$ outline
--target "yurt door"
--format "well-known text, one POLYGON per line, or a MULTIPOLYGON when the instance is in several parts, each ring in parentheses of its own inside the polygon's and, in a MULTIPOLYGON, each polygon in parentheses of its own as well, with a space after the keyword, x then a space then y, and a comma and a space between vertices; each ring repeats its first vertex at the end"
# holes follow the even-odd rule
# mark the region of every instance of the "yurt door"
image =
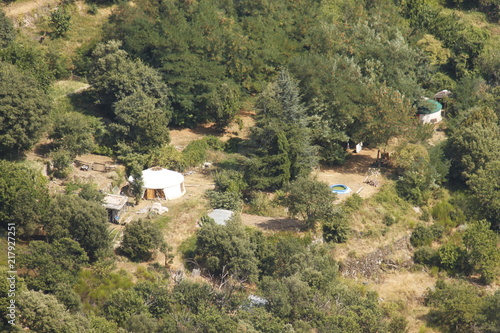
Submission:
POLYGON ((146 189, 145 195, 145 199, 148 200, 156 199, 155 198, 155 190, 153 189, 146 189))

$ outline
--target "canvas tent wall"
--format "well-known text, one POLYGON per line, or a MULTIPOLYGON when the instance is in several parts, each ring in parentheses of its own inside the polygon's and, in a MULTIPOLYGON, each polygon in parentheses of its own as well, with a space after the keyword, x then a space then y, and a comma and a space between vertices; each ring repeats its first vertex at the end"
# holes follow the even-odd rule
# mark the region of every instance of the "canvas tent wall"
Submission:
POLYGON ((425 101, 420 102, 417 108, 417 114, 421 123, 436 123, 442 121, 442 104, 434 100, 428 99, 423 100, 425 101))
MULTIPOLYGON (((184 177, 182 174, 171 170, 156 167, 142 171, 143 189, 144 190, 143 199, 150 200, 156 199, 163 200, 171 200, 179 198, 185 194, 184 177)), ((133 176, 129 177, 129 181, 133 182, 133 176)))

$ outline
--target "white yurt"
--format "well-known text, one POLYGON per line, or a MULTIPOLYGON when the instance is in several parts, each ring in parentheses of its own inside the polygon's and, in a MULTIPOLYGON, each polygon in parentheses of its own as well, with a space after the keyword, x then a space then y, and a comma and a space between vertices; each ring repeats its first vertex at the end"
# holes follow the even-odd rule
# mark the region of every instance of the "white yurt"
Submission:
MULTIPOLYGON (((172 200, 183 196, 186 192, 184 184, 184 176, 177 172, 158 167, 153 167, 142 172, 143 186, 144 193, 143 195, 143 199, 150 200, 154 199, 167 200, 172 200)), ((133 177, 129 176, 129 181, 133 182, 133 177)))

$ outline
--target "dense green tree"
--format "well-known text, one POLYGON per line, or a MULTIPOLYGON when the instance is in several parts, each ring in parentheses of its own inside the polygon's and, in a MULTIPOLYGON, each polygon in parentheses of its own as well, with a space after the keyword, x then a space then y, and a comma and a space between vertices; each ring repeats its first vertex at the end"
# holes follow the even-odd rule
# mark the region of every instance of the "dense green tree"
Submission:
POLYGON ((89 182, 90 183, 85 183, 80 185, 80 191, 78 194, 80 197, 88 201, 93 201, 101 204, 104 203, 105 194, 100 190, 98 190, 97 186, 95 183, 89 182))
POLYGON ((311 54, 299 57, 293 60, 290 66, 291 72, 297 77, 303 95, 303 99, 309 107, 311 134, 314 143, 319 144, 322 160, 328 163, 336 163, 344 161, 346 154, 343 145, 350 140, 349 128, 360 113, 363 99, 363 93, 366 83, 363 78, 359 67, 351 58, 339 56, 327 57, 319 55, 311 54))
POLYGON ((169 120, 166 111, 157 107, 157 101, 153 98, 148 96, 142 91, 138 91, 116 102, 113 107, 115 116, 115 122, 109 126, 114 138, 117 142, 122 142, 131 147, 135 152, 144 153, 169 142, 169 137, 168 124, 169 120))
POLYGON ((55 197, 52 201, 47 215, 45 219, 45 229, 48 233, 50 238, 57 239, 65 237, 69 237, 78 242, 86 252, 92 262, 101 257, 106 255, 110 248, 111 244, 108 234, 106 225, 107 221, 107 213, 101 203, 94 201, 89 201, 75 195, 61 195, 55 197))
POLYGON ((196 314, 200 312, 204 306, 206 306, 215 301, 213 291, 211 286, 207 283, 196 283, 192 281, 185 279, 178 284, 173 287, 172 293, 172 297, 176 304, 177 303, 188 308, 192 313, 196 314))
POLYGON ((500 228, 500 191, 498 190, 500 185, 500 161, 494 159, 493 161, 486 163, 483 168, 479 170, 476 174, 473 174, 467 184, 469 185, 474 197, 476 197, 480 205, 477 209, 483 215, 489 219, 496 230, 500 228))
POLYGON ((71 285, 75 283, 81 267, 88 262, 88 258, 84 250, 77 242, 67 238, 62 238, 55 241, 51 244, 41 241, 32 241, 27 249, 20 257, 19 267, 26 268, 25 279, 29 287, 37 290, 41 290, 51 292, 55 292, 59 284, 64 284, 71 285))
POLYGON ((256 245, 252 241, 250 232, 245 230, 241 222, 234 220, 229 220, 225 226, 214 224, 216 223, 204 223, 201 229, 198 231, 196 239, 196 257, 205 268, 212 274, 217 276, 227 272, 235 278, 246 280, 249 282, 255 282, 258 276, 258 260, 256 256, 256 245))
POLYGON ((500 323, 500 319, 498 315, 500 308, 500 292, 496 291, 492 296, 486 297, 484 305, 482 309, 482 313, 484 317, 482 326, 484 331, 490 333, 495 333, 499 331, 500 323))
POLYGON ((120 48, 122 43, 118 41, 110 41, 98 45, 92 53, 93 63, 92 67, 88 76, 89 83, 91 83, 98 103, 110 108, 116 102, 134 93, 141 91, 147 96, 155 100, 155 107, 164 111, 167 116, 170 114, 169 107, 169 90, 157 71, 141 62, 132 60, 126 52, 120 48))
POLYGON ((48 207, 49 199, 47 187, 47 181, 40 172, 22 163, 17 163, 0 160, 0 222, 5 231, 9 223, 15 224, 16 230, 16 236, 24 237, 28 237, 33 235, 38 227, 42 224, 44 216, 48 207))
POLYGON ((276 80, 267 87, 260 96, 257 105, 260 110, 257 127, 253 129, 250 143, 256 156, 248 165, 247 172, 250 178, 248 183, 256 189, 279 188, 289 181, 302 177, 308 176, 316 162, 316 149, 311 142, 310 132, 307 127, 308 119, 305 106, 301 103, 298 85, 296 81, 292 78, 287 70, 282 70, 276 80))
POLYGON ((94 129, 88 117, 76 112, 72 112, 68 113, 65 113, 60 116, 55 123, 52 132, 49 136, 53 141, 54 150, 63 149, 69 152, 73 158, 78 155, 82 155, 91 152, 94 147, 94 129))
POLYGON ((72 170, 71 167, 71 163, 73 162, 74 158, 70 152, 64 149, 58 149, 51 152, 50 156, 52 160, 52 174, 56 177, 62 179, 68 177, 72 170))
POLYGON ((154 282, 146 281, 137 283, 134 288, 141 296, 145 301, 148 308, 148 312, 155 318, 160 318, 164 316, 167 311, 171 310, 171 305, 172 299, 168 283, 168 280, 164 280, 161 276, 156 276, 156 281, 154 282))
POLYGON ((156 332, 158 325, 158 321, 151 317, 151 315, 144 313, 139 314, 135 314, 129 317, 125 322, 123 326, 128 332, 145 333, 156 332))
MULTIPOLYGON (((10 270, 7 265, 0 268, 0 314, 3 317, 0 321, 0 330, 7 332, 13 326, 7 322, 11 320, 16 317, 6 315, 10 312, 8 307, 12 298, 12 290, 11 285, 13 281, 13 274, 8 272, 10 270)), ((16 292, 20 292, 27 289, 24 280, 16 276, 15 281, 16 292)))
POLYGON ((482 306, 482 300, 479 296, 476 288, 470 285, 464 284, 447 284, 442 281, 438 281, 434 290, 427 293, 426 305, 431 307, 430 315, 430 320, 440 326, 445 327, 452 332, 471 332, 477 324, 478 316, 482 306))
POLYGON ((335 210, 333 203, 336 197, 326 183, 321 182, 313 179, 305 178, 300 178, 290 183, 284 190, 288 193, 281 200, 283 205, 288 208, 291 216, 300 216, 309 228, 314 228, 314 227, 318 221, 325 221, 335 210))
POLYGON ((55 77, 55 72, 48 54, 40 47, 33 43, 17 42, 13 42, 8 46, 0 50, 0 60, 14 65, 26 75, 33 77, 38 83, 37 87, 41 89, 45 92, 47 92, 55 77))
POLYGON ((0 62, 0 90, 2 93, 0 96, 0 117, 1 121, 0 130, 0 153, 6 156, 13 156, 29 149, 35 144, 40 137, 46 121, 46 116, 49 112, 50 104, 48 98, 43 91, 38 88, 38 84, 33 79, 19 71, 18 69, 11 65, 0 62))
POLYGON ((463 242, 467 251, 468 260, 473 270, 481 274, 481 279, 486 283, 491 283, 498 276, 497 273, 500 268, 498 264, 500 258, 500 254, 498 250, 498 235, 489 228, 490 224, 486 221, 483 220, 469 225, 463 236, 463 242))
POLYGON ((128 224, 125 229, 120 249, 125 255, 136 261, 143 261, 151 259, 153 249, 154 250, 159 249, 163 241, 162 235, 157 225, 156 225, 149 221, 143 220, 139 220, 128 224))
POLYGON ((16 35, 13 24, 10 18, 7 17, 3 9, 0 9, 0 45, 1 47, 5 47, 15 39, 16 35))
POLYGON ((119 289, 113 292, 102 308, 103 313, 107 319, 115 322, 119 325, 123 325, 130 318, 135 315, 138 315, 146 311, 145 302, 134 289, 123 290, 119 289))
POLYGON ((41 293, 43 292, 30 290, 21 292, 18 298, 19 316, 20 326, 36 332, 45 333, 52 333, 59 332, 63 333, 78 332, 92 332, 89 320, 85 317, 78 314, 72 315, 66 309, 54 296, 41 293))
POLYGON ((411 106, 407 98, 397 90, 382 84, 378 86, 366 87, 372 91, 372 92, 366 96, 363 109, 357 120, 353 124, 351 128, 351 136, 355 142, 366 142, 373 145, 386 144, 391 138, 396 136, 411 137, 411 130, 417 126, 414 115, 416 111, 411 106))
POLYGON ((256 157, 251 158, 246 165, 245 174, 248 183, 251 188, 258 189, 276 189, 281 187, 289 181, 291 177, 291 163, 289 154, 290 146, 287 137, 283 131, 270 124, 262 128, 255 128, 252 133, 252 144, 255 148, 256 157))
POLYGON ((341 243, 345 243, 348 239, 348 235, 350 230, 349 225, 346 218, 340 212, 336 214, 331 214, 326 221, 324 221, 322 226, 323 236, 324 240, 328 242, 341 243))
POLYGON ((448 142, 447 150, 447 154, 451 161, 451 167, 450 174, 463 180, 467 180, 480 169, 485 167, 488 162, 500 159, 500 128, 498 124, 498 120, 492 109, 488 108, 473 108, 462 121, 458 127, 454 129, 448 142))

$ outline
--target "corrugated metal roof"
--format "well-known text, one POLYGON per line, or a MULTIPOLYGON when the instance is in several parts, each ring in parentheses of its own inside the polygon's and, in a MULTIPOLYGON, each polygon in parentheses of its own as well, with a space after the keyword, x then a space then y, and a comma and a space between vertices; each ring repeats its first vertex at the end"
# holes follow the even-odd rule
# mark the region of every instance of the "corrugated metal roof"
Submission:
POLYGON ((119 210, 123 208, 126 203, 127 203, 128 199, 127 197, 118 195, 109 194, 104 197, 104 201, 103 206, 107 209, 119 210))

